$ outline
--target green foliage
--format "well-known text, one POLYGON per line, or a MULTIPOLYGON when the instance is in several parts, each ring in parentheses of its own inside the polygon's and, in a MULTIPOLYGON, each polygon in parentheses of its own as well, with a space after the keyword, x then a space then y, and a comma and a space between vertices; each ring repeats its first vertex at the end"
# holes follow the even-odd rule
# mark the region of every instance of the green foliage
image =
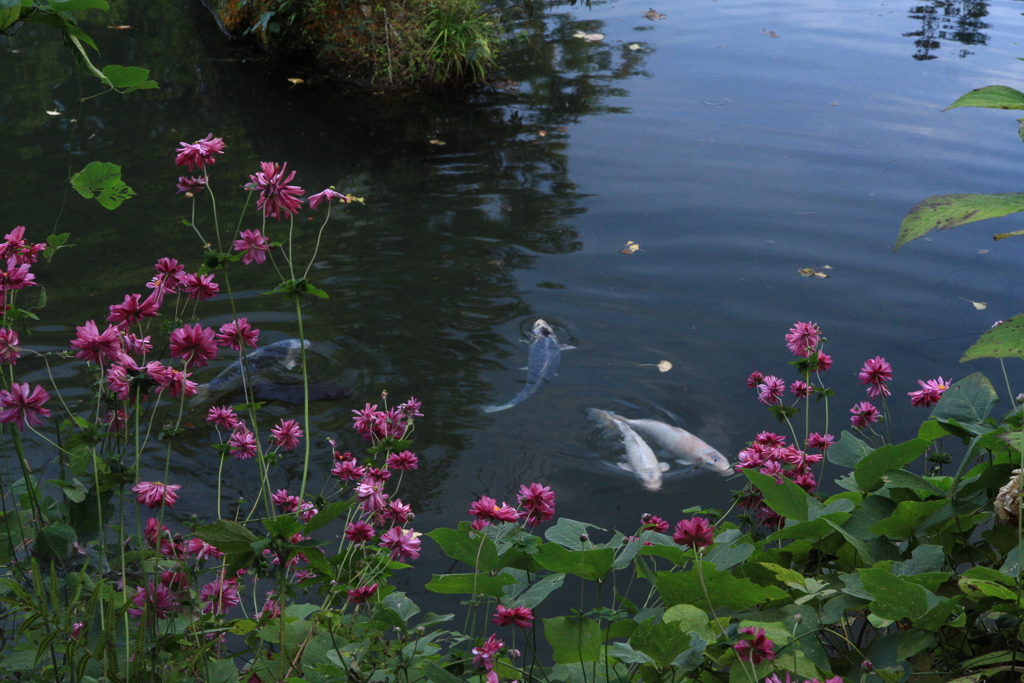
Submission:
POLYGON ((92 161, 84 169, 71 177, 71 186, 86 199, 95 198, 99 204, 105 208, 112 210, 118 207, 125 201, 135 195, 134 191, 121 180, 121 167, 112 163, 92 161))

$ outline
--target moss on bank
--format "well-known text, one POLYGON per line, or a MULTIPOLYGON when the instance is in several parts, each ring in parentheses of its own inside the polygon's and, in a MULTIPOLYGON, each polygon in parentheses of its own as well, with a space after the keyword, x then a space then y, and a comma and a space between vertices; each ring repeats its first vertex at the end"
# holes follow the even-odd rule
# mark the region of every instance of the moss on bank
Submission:
POLYGON ((408 88, 420 85, 439 85, 482 80, 492 67, 499 29, 493 16, 482 9, 478 0, 207 0, 207 4, 224 29, 232 35, 250 38, 275 55, 310 55, 322 67, 345 79, 375 87, 408 88))

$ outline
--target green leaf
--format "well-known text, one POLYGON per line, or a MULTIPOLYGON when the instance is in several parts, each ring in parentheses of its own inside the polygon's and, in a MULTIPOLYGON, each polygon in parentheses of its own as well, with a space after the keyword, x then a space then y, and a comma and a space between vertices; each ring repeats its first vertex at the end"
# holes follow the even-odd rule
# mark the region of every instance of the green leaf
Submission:
POLYGON ((704 557, 704 560, 713 563, 718 570, 727 570, 741 563, 752 555, 754 551, 754 545, 748 541, 739 542, 735 541, 729 544, 717 543, 711 547, 704 557))
POLYGON ((90 163, 81 171, 71 176, 71 184, 85 199, 94 198, 105 208, 112 210, 118 207, 126 200, 136 193, 121 180, 121 167, 113 163, 95 161, 90 163))
POLYGON ((36 533, 33 549, 36 557, 45 562, 52 560, 62 562, 70 553, 72 543, 76 541, 76 535, 74 530, 71 526, 63 524, 56 524, 40 528, 36 533))
POLYGON ((564 664, 599 661, 602 657, 602 632, 598 622, 584 618, 557 617, 543 619, 545 637, 554 650, 553 658, 556 663, 564 664))
MULTIPOLYGON (((978 358, 999 358, 1024 357, 1024 314, 1018 314, 988 330, 970 347, 966 350, 962 357, 961 362, 978 358)), ((940 405, 952 388, 951 386, 943 395, 940 405)))
POLYGON ((515 606, 524 606, 534 610, 549 594, 560 587, 564 580, 565 574, 561 573, 557 573, 546 576, 542 579, 534 583, 530 588, 525 591, 515 600, 510 603, 515 606))
POLYGON ((663 615, 662 620, 666 623, 675 623, 684 632, 697 634, 707 642, 714 642, 715 638, 715 633, 711 627, 708 615, 702 610, 692 605, 686 604, 681 604, 670 607, 663 615))
POLYGON ((125 67, 117 65, 107 65, 102 69, 102 73, 108 78, 110 82, 115 88, 133 90, 155 88, 159 86, 153 81, 147 81, 149 70, 138 67, 125 67))
POLYGON ((662 669, 667 667, 681 654, 688 649, 690 642, 690 634, 684 631, 679 624, 658 622, 653 619, 649 619, 641 624, 629 639, 629 643, 634 649, 647 655, 653 659, 657 668, 662 669))
POLYGON ((628 664, 654 664, 654 660, 648 655, 634 649, 630 644, 623 642, 614 642, 609 650, 609 655, 621 662, 628 664))
POLYGON ((460 574, 434 575, 425 587, 432 592, 443 594, 483 594, 498 598, 502 598, 504 586, 515 583, 515 579, 507 574, 502 574, 495 576, 485 573, 476 574, 460 574))
POLYGON ((582 550, 584 546, 583 542, 580 540, 581 536, 588 534, 588 529, 592 529, 604 530, 599 527, 589 524, 565 518, 559 518, 555 525, 547 529, 544 535, 547 540, 560 545, 570 550, 582 550))
POLYGON ((428 662, 423 669, 423 673, 431 683, 462 683, 462 679, 449 672, 433 662, 428 662))
MULTIPOLYGON (((720 572, 709 563, 703 562, 703 571, 708 592, 716 607, 720 605, 736 610, 749 608, 762 603, 788 597, 786 593, 775 586, 760 586, 745 578, 738 578, 727 572, 720 572)), ((690 604, 706 611, 710 608, 701 585, 698 571, 683 572, 657 572, 656 577, 656 586, 666 606, 669 607, 680 604, 690 604)))
POLYGON ((913 473, 902 470, 894 470, 889 472, 885 475, 891 486, 907 488, 920 492, 925 492, 932 495, 944 498, 947 495, 945 491, 929 481, 925 478, 913 473))
POLYGON ((924 521, 939 508, 951 504, 945 499, 929 501, 907 501, 901 502, 891 516, 878 522, 871 527, 871 533, 883 535, 896 539, 912 538, 924 521))
POLYGON ((1010 87, 998 85, 992 85, 973 90, 961 96, 945 110, 962 107, 973 107, 1007 109, 1024 109, 1024 94, 1010 87))
POLYGON ((21 7, 17 4, 0 9, 0 32, 8 28, 16 22, 20 17, 21 7))
POLYGON ((323 527, 335 519, 347 510, 352 505, 351 501, 343 500, 331 503, 321 508, 317 514, 304 525, 303 533, 307 535, 323 527))
POLYGON ((195 533, 203 540, 216 547, 219 551, 227 553, 243 553, 250 550, 250 544, 259 539, 242 525, 231 520, 222 519, 210 524, 197 528, 195 533))
POLYGON ((918 433, 918 438, 930 440, 935 440, 949 434, 949 432, 939 423, 933 420, 929 420, 921 424, 918 433))
POLYGON ((466 524, 466 528, 455 529, 443 528, 436 529, 426 534, 439 545, 448 557, 462 562, 479 571, 490 572, 498 563, 498 553, 494 542, 483 533, 479 531, 473 531, 466 524))
POLYGON ((970 578, 965 576, 960 578, 958 582, 959 587, 966 595, 972 599, 987 598, 995 598, 1008 601, 1016 602, 1016 592, 1010 588, 999 583, 975 578, 970 578))
POLYGON ((808 509, 808 493, 788 479, 783 478, 782 483, 777 485, 775 478, 747 468, 744 473, 747 477, 761 492, 767 505, 781 516, 799 521, 805 521, 809 520, 808 509))
POLYGON ((865 588, 874 598, 871 608, 873 613, 885 619, 896 620, 921 617, 929 610, 927 591, 921 586, 900 577, 893 576, 888 570, 880 568, 860 568, 858 572, 865 588))
POLYGON ((849 431, 843 431, 840 440, 832 445, 828 450, 828 461, 837 465, 852 468, 863 458, 873 451, 872 447, 849 431))
POLYGON ((831 520, 827 520, 830 526, 841 533, 847 541, 857 552, 863 561, 868 565, 873 565, 875 561, 874 557, 864 542, 857 538, 852 534, 831 520))
POLYGON ((901 469, 905 466, 919 457, 932 443, 923 439, 914 439, 897 445, 885 445, 875 450, 858 462, 854 469, 854 473, 857 484, 863 491, 872 491, 882 485, 882 476, 889 471, 901 469))
POLYGON ((615 558, 615 549, 607 548, 571 551, 555 543, 545 543, 540 548, 535 560, 545 568, 554 572, 570 573, 591 580, 602 579, 610 571, 615 558))
POLYGON ((891 568, 894 575, 910 576, 938 572, 942 569, 945 563, 945 555, 941 546, 935 545, 919 545, 913 550, 911 559, 901 562, 893 562, 891 568))
POLYGON ((272 536, 287 539, 291 539, 295 534, 303 532, 304 528, 293 515, 280 515, 277 517, 263 520, 263 524, 268 533, 272 536))
POLYGON ((788 523, 782 528, 772 533, 767 540, 771 541, 797 539, 822 539, 834 531, 829 522, 840 525, 844 524, 851 516, 848 512, 837 512, 828 514, 806 522, 788 523))
POLYGON ((78 11, 86 9, 99 9, 103 11, 109 11, 109 4, 104 0, 50 0, 49 4, 56 12, 69 12, 78 11))
POLYGON ((943 230, 976 221, 1004 216, 1024 210, 1024 193, 1007 193, 990 195, 980 194, 957 194, 933 196, 921 202, 912 208, 904 218, 897 238, 896 249, 935 230, 943 230))

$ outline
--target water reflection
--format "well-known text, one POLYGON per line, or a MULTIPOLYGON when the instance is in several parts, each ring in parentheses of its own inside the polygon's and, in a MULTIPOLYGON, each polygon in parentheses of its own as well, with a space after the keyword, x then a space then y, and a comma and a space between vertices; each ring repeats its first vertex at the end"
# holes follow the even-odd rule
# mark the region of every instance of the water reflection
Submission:
MULTIPOLYGON (((913 56, 917 60, 923 61, 937 58, 934 52, 941 48, 941 40, 955 41, 963 45, 986 45, 989 37, 981 31, 992 28, 981 20, 989 14, 987 0, 931 0, 929 4, 912 7, 909 11, 910 18, 921 22, 921 28, 916 31, 904 33, 904 37, 913 37, 917 50, 913 56)), ((973 54, 972 50, 962 49, 957 52, 961 59, 973 54)))

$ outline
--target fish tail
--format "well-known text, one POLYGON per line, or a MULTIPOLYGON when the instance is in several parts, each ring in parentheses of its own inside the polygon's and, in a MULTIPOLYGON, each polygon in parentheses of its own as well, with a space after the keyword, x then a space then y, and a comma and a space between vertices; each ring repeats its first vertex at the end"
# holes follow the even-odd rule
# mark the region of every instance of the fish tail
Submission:
POLYGON ((483 412, 488 413, 498 412, 514 407, 517 403, 508 403, 499 406, 491 405, 483 407, 483 412))

